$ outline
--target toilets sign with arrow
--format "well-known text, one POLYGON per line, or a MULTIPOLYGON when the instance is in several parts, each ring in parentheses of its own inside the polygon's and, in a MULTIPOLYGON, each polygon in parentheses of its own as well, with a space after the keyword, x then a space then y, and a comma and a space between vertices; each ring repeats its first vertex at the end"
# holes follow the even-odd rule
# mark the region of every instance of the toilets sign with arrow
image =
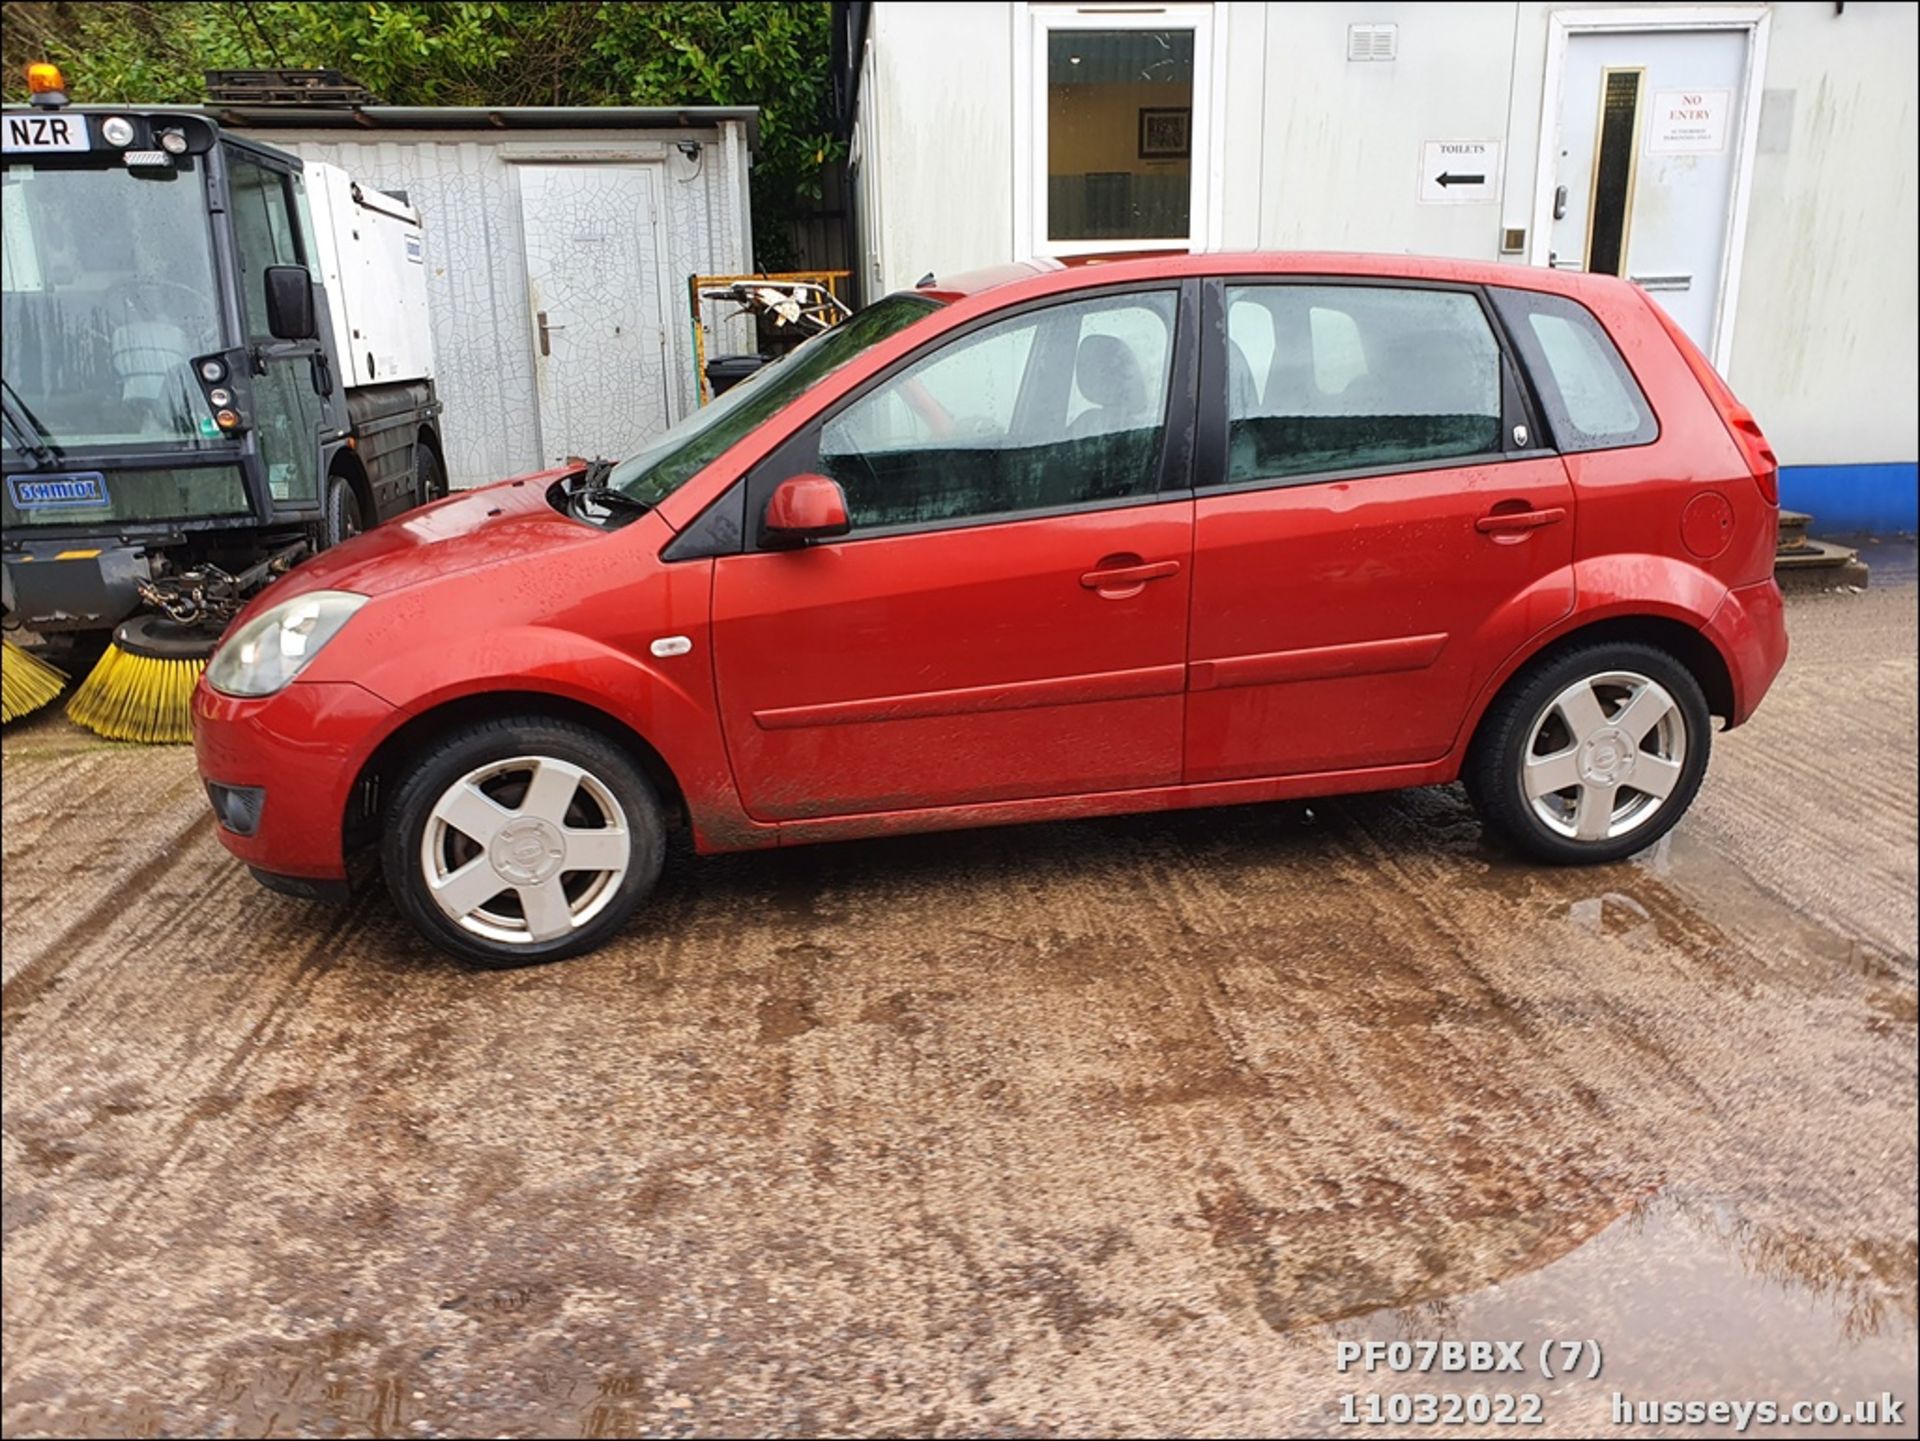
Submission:
POLYGON ((1496 141, 1428 141, 1423 144, 1419 199, 1423 204, 1454 204, 1496 201, 1499 196, 1501 145, 1496 141))

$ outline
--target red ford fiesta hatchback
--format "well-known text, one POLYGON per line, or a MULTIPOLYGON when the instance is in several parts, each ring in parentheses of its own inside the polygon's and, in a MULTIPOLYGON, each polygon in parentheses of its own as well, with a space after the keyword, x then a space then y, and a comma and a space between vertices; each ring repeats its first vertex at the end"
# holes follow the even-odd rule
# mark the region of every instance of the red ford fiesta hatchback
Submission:
POLYGON ((396 903, 437 944, 479 963, 514 964, 578 954, 615 934, 656 883, 668 825, 685 822, 702 852, 1065 816, 1255 801, 1464 781, 1489 824, 1521 851, 1550 862, 1612 861, 1673 827, 1702 783, 1714 722, 1744 722, 1783 663, 1787 643, 1773 569, 1776 461, 1751 416, 1644 293, 1620 280, 1514 267, 1377 257, 1264 254, 1143 259, 1089 268, 1018 266, 882 299, 613 465, 529 475, 439 501, 311 560, 258 597, 231 630, 195 694, 197 756, 226 844, 269 886, 305 896, 344 891, 348 853, 375 845, 396 903))

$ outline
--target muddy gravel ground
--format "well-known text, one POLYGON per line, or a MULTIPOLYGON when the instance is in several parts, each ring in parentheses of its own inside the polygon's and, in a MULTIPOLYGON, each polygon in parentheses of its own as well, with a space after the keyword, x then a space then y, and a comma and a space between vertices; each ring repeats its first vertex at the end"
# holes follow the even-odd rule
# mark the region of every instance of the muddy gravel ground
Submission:
POLYGON ((5 1430, 8 1434, 938 1434, 1403 1433, 1342 1423, 1429 1392, 1541 1397, 1542 1435, 1621 1431, 1615 1401, 1902 1399, 1901 1423, 1844 1434, 1914 1435, 1916 1339, 1916 590, 1897 582, 1862 594, 1796 598, 1791 667, 1753 724, 1722 739, 1694 815, 1649 856, 1600 870, 1535 870, 1488 847, 1457 790, 902 839, 672 864, 651 916, 594 958, 509 975, 468 972, 414 939, 379 894, 336 909, 270 897, 217 846, 188 752, 94 744, 53 714, 10 729, 4 742, 5 1430), (1394 1374, 1336 1367, 1343 1340, 1524 1340, 1527 1374, 1394 1374), (1537 1369, 1542 1339, 1600 1343, 1602 1375, 1577 1378, 1537 1369))

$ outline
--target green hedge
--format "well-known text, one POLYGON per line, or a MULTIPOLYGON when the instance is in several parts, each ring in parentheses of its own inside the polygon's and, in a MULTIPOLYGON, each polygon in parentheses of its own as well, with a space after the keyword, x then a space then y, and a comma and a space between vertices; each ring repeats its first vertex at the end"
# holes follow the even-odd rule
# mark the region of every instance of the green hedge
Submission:
POLYGON ((35 59, 60 64, 77 103, 198 103, 204 96, 202 71, 219 68, 322 67, 343 70, 392 105, 760 105, 762 139, 751 178, 756 260, 767 269, 793 265, 789 226, 820 196, 822 168, 841 153, 828 128, 829 5, 825 3, 280 3, 167 3, 41 3, 19 0, 6 6, 4 99, 25 99, 24 64, 35 59))

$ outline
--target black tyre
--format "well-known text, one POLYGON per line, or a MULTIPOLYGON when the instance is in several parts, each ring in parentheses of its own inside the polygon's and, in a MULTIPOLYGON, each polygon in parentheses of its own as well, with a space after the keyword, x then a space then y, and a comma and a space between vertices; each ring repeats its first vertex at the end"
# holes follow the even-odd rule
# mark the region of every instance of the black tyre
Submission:
POLYGON ((1559 865, 1613 862, 1645 848, 1667 833, 1686 811, 1699 787, 1710 755, 1712 723, 1704 693, 1691 672, 1674 656, 1648 644, 1624 642, 1586 645, 1546 657, 1512 680, 1483 717, 1461 777, 1487 825, 1515 848, 1533 858, 1559 865))
POLYGON ((443 497, 448 493, 447 483, 435 452, 426 444, 416 443, 414 450, 414 474, 413 505, 421 506, 443 497))
POLYGON ((324 516, 324 538, 328 548, 361 533, 364 528, 364 520, 359 497, 349 480, 345 476, 333 475, 328 478, 324 516))
POLYGON ((594 949, 617 932, 654 888, 666 853, 661 808, 651 783, 625 750, 587 726, 537 716, 479 722, 440 739, 398 782, 380 849, 385 880, 399 909, 435 945, 480 966, 504 968, 555 961, 594 949))

